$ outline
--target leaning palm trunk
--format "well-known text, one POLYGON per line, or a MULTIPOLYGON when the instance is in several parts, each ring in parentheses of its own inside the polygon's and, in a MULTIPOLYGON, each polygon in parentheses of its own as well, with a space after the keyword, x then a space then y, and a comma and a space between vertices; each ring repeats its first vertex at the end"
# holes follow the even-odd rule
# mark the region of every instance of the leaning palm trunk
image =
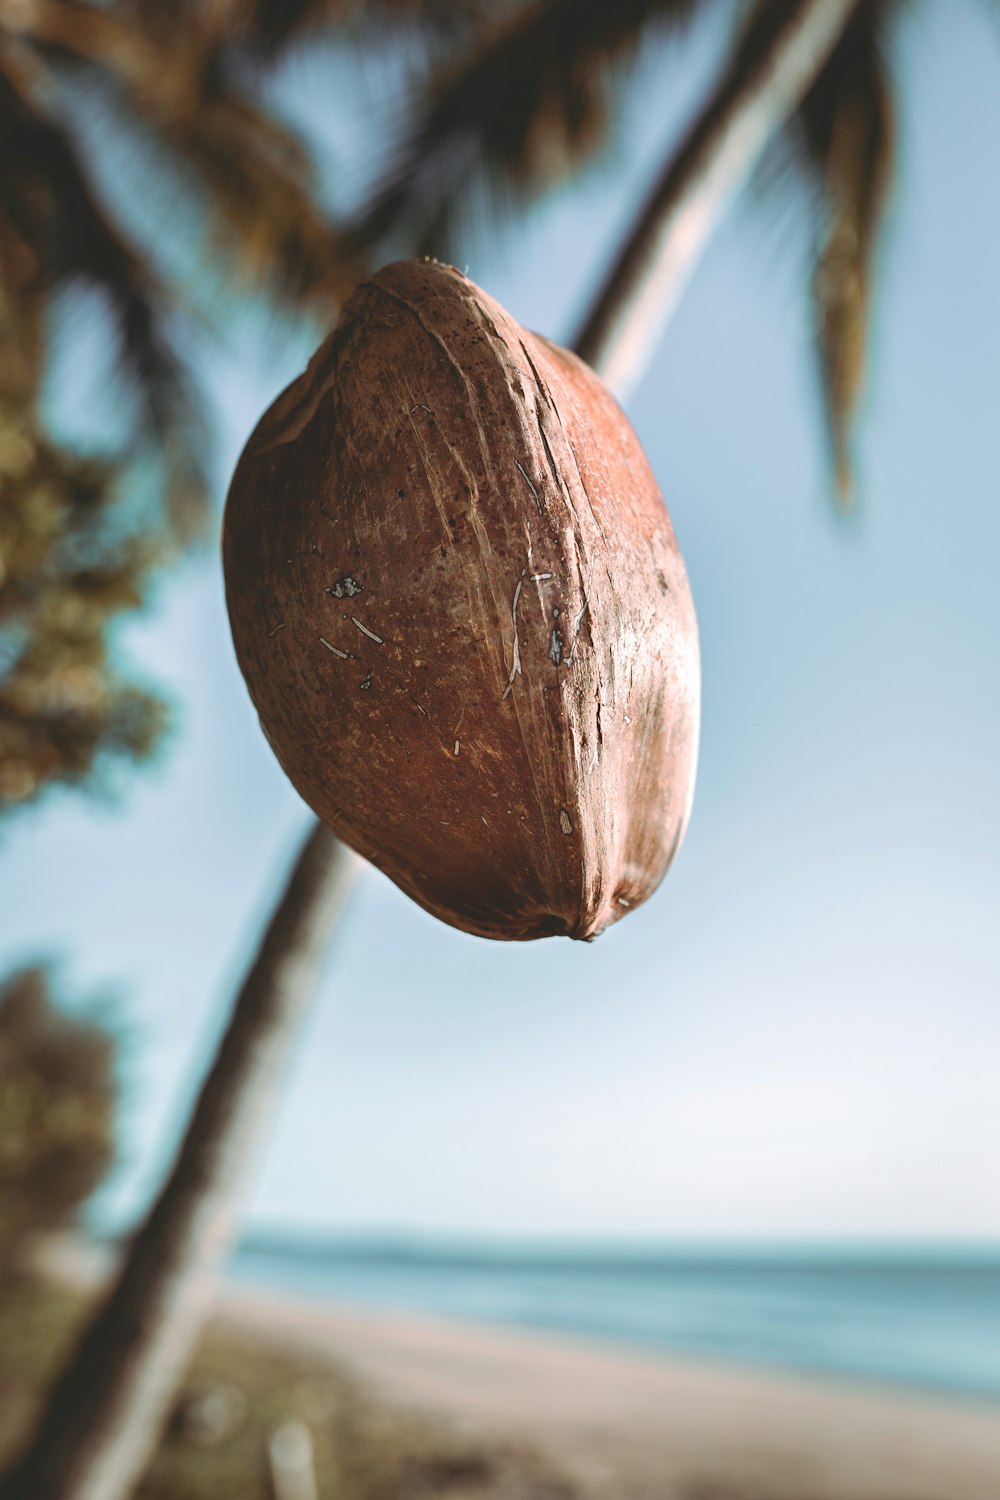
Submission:
MULTIPOLYGON (((351 882, 354 858, 318 825, 307 839, 246 980, 169 1178, 128 1253, 110 1296, 98 1312, 55 1389, 30 1446, 7 1480, 0 1500, 124 1500, 154 1448, 207 1307, 210 1279, 232 1236, 246 1159, 259 1135, 290 1045, 312 996, 321 959, 351 882)), ((729 68, 665 172, 610 275, 575 347, 619 391, 642 366, 689 271, 730 198, 750 173, 771 136, 798 104, 835 45, 858 0, 798 0, 774 34, 768 52, 750 65, 729 68)))
POLYGON ((201 1092, 172 1170, 148 1218, 130 1246, 110 1296, 91 1323, 53 1391, 32 1444, 3 1485, 4 1500, 115 1500, 128 1495, 150 1456, 205 1315, 213 1272, 231 1239, 244 1165, 269 1111, 340 912, 353 883, 358 859, 319 824, 306 840, 237 997, 233 1013, 201 1092))
POLYGON ((669 159, 638 220, 609 273, 573 347, 621 397, 637 383, 717 221, 758 162, 766 146, 795 109, 829 57, 859 0, 801 0, 786 7, 787 13, 765 48, 752 55, 739 50, 675 154, 669 159))

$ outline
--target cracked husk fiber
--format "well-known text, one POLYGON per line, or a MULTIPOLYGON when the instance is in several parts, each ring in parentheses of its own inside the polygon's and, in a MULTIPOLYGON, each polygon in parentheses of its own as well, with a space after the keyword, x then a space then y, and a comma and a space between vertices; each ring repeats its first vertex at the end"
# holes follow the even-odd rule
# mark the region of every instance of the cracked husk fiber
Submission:
POLYGON ((469 932, 494 939, 590 938, 646 899, 659 885, 681 841, 692 799, 698 738, 699 666, 696 623, 685 570, 662 497, 632 427, 603 383, 576 356, 521 328, 498 304, 455 269, 428 260, 392 264, 361 284, 305 373, 280 396, 260 421, 238 464, 227 503, 223 544, 227 597, 237 657, 268 740, 293 785, 328 826, 434 915, 469 932))

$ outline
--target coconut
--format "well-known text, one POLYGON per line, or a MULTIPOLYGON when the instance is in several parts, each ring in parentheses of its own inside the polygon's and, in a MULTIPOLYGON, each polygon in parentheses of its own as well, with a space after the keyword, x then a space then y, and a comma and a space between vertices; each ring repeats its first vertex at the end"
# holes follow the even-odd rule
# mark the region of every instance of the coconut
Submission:
POLYGON ((526 330, 461 272, 431 260, 393 263, 360 285, 307 369, 264 414, 241 456, 228 496, 224 532, 226 592, 237 658, 269 743, 296 790, 331 829, 430 912, 468 933, 517 941, 559 934, 588 940, 655 891, 680 845, 691 807, 698 741, 699 665, 696 622, 685 569, 660 491, 631 424, 601 380, 575 355, 526 330))

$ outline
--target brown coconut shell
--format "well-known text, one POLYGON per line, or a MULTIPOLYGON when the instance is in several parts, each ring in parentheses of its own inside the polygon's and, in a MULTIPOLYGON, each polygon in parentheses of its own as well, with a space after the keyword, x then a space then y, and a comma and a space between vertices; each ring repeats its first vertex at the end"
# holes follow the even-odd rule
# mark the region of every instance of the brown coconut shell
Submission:
POLYGON ((293 785, 324 822, 430 912, 459 928, 489 938, 592 937, 655 891, 680 844, 691 806, 698 736, 699 670, 696 623, 685 570, 657 484, 627 417, 595 374, 572 354, 523 329, 490 297, 452 267, 424 261, 392 264, 361 284, 308 368, 265 413, 238 463, 226 509, 224 547, 227 598, 237 656, 268 740, 293 785))

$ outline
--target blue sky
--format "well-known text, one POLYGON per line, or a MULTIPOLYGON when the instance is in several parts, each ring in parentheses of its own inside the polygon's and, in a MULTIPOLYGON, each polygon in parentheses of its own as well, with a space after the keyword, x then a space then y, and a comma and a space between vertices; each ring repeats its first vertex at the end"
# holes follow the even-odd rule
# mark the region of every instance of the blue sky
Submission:
MULTIPOLYGON (((998 812, 1000 471, 996 417, 1000 377, 1000 214, 991 144, 1000 138, 1000 35, 979 6, 929 6, 907 31, 901 54, 901 170, 882 267, 869 393, 861 428, 862 507, 847 523, 830 512, 793 215, 787 203, 740 203, 712 245, 630 409, 668 502, 688 564, 703 637, 704 721, 699 782, 689 839, 659 894, 594 944, 491 945, 438 925, 369 871, 331 957, 250 1195, 254 1222, 305 1227, 644 1237, 1000 1237, 1000 980, 998 812)), ((103 1207, 110 1217, 132 1213, 156 1182, 305 815, 258 732, 229 648, 218 562, 213 551, 176 572, 126 639, 129 655, 172 693, 178 728, 156 767, 126 780, 116 806, 60 795, 8 825, 0 851, 0 963, 56 955, 69 996, 108 993, 124 1031, 121 1165, 103 1207)), ((650 53, 630 91, 621 146, 601 170, 500 237, 481 233, 468 250, 468 272, 531 328, 568 340, 603 263, 712 54, 707 35, 693 50, 650 53)), ((309 352, 293 340, 262 343, 250 321, 204 354, 205 376, 221 415, 220 487, 259 412, 309 352)), ((293 97, 306 112, 319 74, 302 64, 293 97)))

